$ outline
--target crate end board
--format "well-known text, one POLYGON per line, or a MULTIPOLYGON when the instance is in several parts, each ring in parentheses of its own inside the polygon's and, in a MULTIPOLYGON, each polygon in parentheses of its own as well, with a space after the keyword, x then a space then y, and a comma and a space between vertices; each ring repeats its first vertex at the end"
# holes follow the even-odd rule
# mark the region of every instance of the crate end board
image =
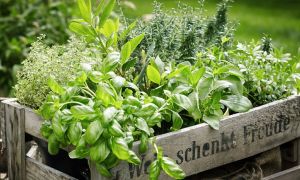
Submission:
MULTIPOLYGON (((202 124, 182 129, 178 131, 157 136, 157 144, 163 147, 166 156, 173 158, 182 168, 188 176, 226 164, 255 155, 273 148, 300 136, 300 131, 299 127, 300 121, 300 96, 292 96, 287 99, 281 100, 259 107, 253 109, 248 112, 236 114, 223 119, 220 124, 220 131, 212 130, 207 124, 202 124)), ((148 175, 148 168, 150 164, 155 158, 151 147, 146 154, 140 156, 142 163, 138 166, 134 166, 125 162, 121 162, 120 165, 111 170, 116 179, 147 179, 148 175)), ((27 108, 25 112, 25 128, 27 133, 40 137, 39 130, 41 122, 41 118, 31 110, 27 108), (34 126, 28 126, 33 122, 38 123, 34 126)), ((93 179, 103 179, 92 166, 91 171, 93 179)), ((138 142, 134 144, 133 150, 138 153, 138 142)), ((167 179, 166 175, 162 173, 159 179, 167 179)), ((9 103, 13 106, 18 103, 9 103)))
MULTIPOLYGON (((220 166, 255 155, 273 148, 292 140, 300 136, 300 131, 299 127, 300 121, 300 96, 294 96, 287 99, 278 101, 253 109, 249 112, 236 114, 222 120, 220 126, 220 131, 212 130, 207 124, 202 124, 182 129, 178 131, 157 136, 157 144, 163 147, 165 155, 174 159, 181 167, 185 171, 188 176, 220 166)), ((148 179, 148 168, 150 164, 155 158, 152 148, 147 153, 140 156, 142 163, 138 167, 124 162, 112 170, 115 179, 119 180, 132 179, 148 179)), ((93 180, 105 179, 92 167, 91 170, 93 180)), ((138 143, 134 144, 133 150, 138 153, 138 143)), ((159 179, 169 179, 163 172, 159 179)))
POLYGON ((28 157, 26 157, 26 179, 37 180, 39 180, 43 178, 57 180, 78 180, 64 173, 45 165, 28 157))

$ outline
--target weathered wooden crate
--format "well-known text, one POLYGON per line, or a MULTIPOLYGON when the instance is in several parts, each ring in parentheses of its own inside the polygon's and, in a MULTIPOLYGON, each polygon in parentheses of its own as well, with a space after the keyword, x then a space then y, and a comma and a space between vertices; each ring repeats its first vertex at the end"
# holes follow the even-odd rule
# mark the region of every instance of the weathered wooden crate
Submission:
MULTIPOLYGON (((165 155, 174 159, 182 168, 188 176, 255 155, 268 150, 295 139, 300 136, 300 96, 293 96, 287 99, 278 101, 253 109, 249 112, 236 114, 225 118, 221 122, 219 131, 214 130, 206 124, 202 124, 182 129, 178 131, 157 136, 157 144, 163 147, 165 155)), ((25 132, 39 138, 42 138, 39 131, 42 121, 32 110, 20 105, 15 101, 4 101, 6 117, 6 133, 8 141, 14 139, 12 144, 10 144, 10 154, 17 149, 22 147, 22 135, 25 132)), ((147 179, 148 175, 147 169, 151 162, 155 158, 151 148, 147 153, 140 156, 142 162, 140 166, 134 166, 125 162, 120 163, 120 165, 111 170, 115 179, 147 179)), ((22 162, 22 158, 26 155, 18 150, 17 155, 15 155, 15 161, 10 160, 10 168, 24 167, 25 162, 22 162)), ((98 174, 93 165, 91 165, 91 180, 107 179, 98 174)), ((14 169, 14 174, 18 177, 25 172, 21 169, 14 169)), ((133 150, 138 152, 138 141, 134 145, 133 150)), ((169 179, 163 172, 159 179, 169 179)))
MULTIPOLYGON (((29 112, 33 112, 32 111, 23 106, 19 105, 14 99, 9 99, 1 102, 0 101, 1 113, 5 112, 4 113, 4 118, 1 118, 1 132, 5 133, 5 137, 7 152, 7 160, 8 158, 7 166, 9 179, 14 180, 28 179, 33 180, 47 179, 64 180, 75 180, 75 178, 56 170, 37 161, 25 155, 25 132, 31 131, 28 128, 28 124, 29 120, 25 120, 29 112)), ((41 124, 37 124, 37 128, 39 128, 41 124)), ((31 126, 35 126, 35 124, 31 124, 31 126)))

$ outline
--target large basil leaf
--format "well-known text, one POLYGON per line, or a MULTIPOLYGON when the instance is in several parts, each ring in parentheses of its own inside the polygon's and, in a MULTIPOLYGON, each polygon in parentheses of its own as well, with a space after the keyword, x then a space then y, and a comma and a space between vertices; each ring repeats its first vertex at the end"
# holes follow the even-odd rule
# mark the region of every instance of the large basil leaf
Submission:
POLYGON ((72 106, 70 110, 74 118, 81 120, 85 120, 86 119, 91 120, 95 118, 97 116, 96 113, 93 108, 90 107, 86 105, 75 105, 77 106, 72 106))
POLYGON ((161 166, 164 171, 171 177, 175 179, 181 179, 185 178, 186 175, 185 174, 181 168, 171 159, 167 157, 162 157, 161 162, 161 166))
POLYGON ((232 110, 236 112, 245 112, 252 108, 253 107, 251 101, 247 98, 243 96, 235 95, 231 95, 223 97, 221 101, 220 102, 232 110))
POLYGON ((93 144, 98 140, 101 135, 103 131, 103 128, 100 121, 98 120, 93 121, 91 124, 90 123, 87 129, 86 130, 85 135, 85 139, 87 143, 92 145, 93 144))
POLYGON ((149 169, 149 179, 152 180, 157 180, 160 174, 161 169, 160 164, 161 163, 157 160, 155 160, 150 164, 149 169))

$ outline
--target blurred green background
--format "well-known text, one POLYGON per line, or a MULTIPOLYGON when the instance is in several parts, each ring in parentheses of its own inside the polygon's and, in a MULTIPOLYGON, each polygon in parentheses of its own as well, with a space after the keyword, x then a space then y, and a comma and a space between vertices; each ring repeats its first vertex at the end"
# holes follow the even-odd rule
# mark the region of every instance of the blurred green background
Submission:
MULTIPOLYGON (((47 34, 45 41, 49 44, 63 43, 67 40, 70 34, 67 28, 67 25, 70 19, 78 14, 78 10, 74 8, 76 5, 75 0, 0 0, 0 96, 8 96, 13 94, 11 88, 15 82, 15 73, 20 68, 19 64, 26 56, 29 50, 30 44, 37 39, 40 34, 47 34)), ((236 40, 243 41, 260 40, 264 34, 270 35, 275 46, 284 48, 285 51, 290 52, 295 55, 299 54, 300 40, 300 0, 236 0, 230 4, 229 13, 229 19, 236 24, 236 40)), ((141 17, 152 12, 153 7, 152 5, 154 0, 120 0, 123 1, 130 1, 135 5, 135 9, 128 8, 124 7, 124 14, 131 19, 141 17)), ((206 8, 205 15, 213 17, 216 10, 216 4, 221 0, 206 0, 204 8, 206 8)), ((156 0, 162 3, 164 10, 176 8, 179 0, 156 0)), ((198 0, 181 0, 181 2, 191 5, 193 7, 199 7, 198 0)))

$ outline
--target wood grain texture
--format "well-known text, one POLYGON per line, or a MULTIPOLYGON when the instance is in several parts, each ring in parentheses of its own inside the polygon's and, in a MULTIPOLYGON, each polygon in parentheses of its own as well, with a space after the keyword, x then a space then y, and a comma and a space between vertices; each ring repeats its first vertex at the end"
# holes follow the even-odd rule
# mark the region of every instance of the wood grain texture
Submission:
MULTIPOLYGON (((268 150, 295 139, 300 136, 300 131, 299 127, 300 121, 300 96, 293 96, 287 99, 278 101, 253 109, 249 112, 236 114, 223 119, 220 123, 220 131, 212 130, 207 124, 202 124, 182 129, 178 131, 157 136, 157 144, 163 147, 165 155, 174 159, 182 168, 188 176, 226 164, 235 161, 249 157, 268 150)), ((122 180, 127 179, 148 179, 147 169, 150 164, 155 158, 151 147, 148 152, 140 156, 142 163, 140 166, 133 166, 125 162, 120 163, 117 167, 111 170, 114 175, 114 179, 122 180)), ((32 111, 26 108, 25 115, 25 130, 30 134, 40 137, 39 130, 41 122, 41 118, 32 111)), ((99 175, 95 168, 91 165, 92 180, 99 180, 106 179, 99 175)), ((138 142, 135 142, 133 150, 138 153, 138 142)), ((163 172, 159 179, 169 179, 163 172)))
POLYGON ((8 98, 4 98, 0 97, 0 139, 2 139, 2 147, 5 148, 6 146, 5 129, 5 105, 1 102, 3 101, 7 99, 8 98))
MULTIPOLYGON (((207 124, 202 124, 183 129, 176 132, 161 135, 157 137, 157 144, 163 147, 165 155, 171 157, 178 163, 188 176, 194 174, 242 159, 249 157, 276 147, 286 142, 293 140, 300 136, 300 131, 299 127, 300 121, 300 96, 295 96, 285 100, 279 101, 253 109, 249 112, 232 115, 222 120, 220 124, 220 131, 212 130, 207 124)), ((133 166, 123 162, 118 166, 112 170, 115 179, 121 180, 130 179, 148 179, 147 168, 153 159, 155 159, 151 149, 147 153, 141 156, 142 164, 139 166, 133 166)), ((95 168, 91 168, 93 180, 100 180, 105 179, 96 172, 95 168)), ((161 174, 160 179, 169 179, 165 174, 161 174)), ((138 142, 134 146, 134 151, 138 153, 138 142)))
POLYGON ((52 168, 34 160, 28 157, 26 157, 26 179, 29 180, 39 180, 43 179, 56 180, 76 180, 76 178, 74 178, 66 174, 52 168))
POLYGON ((25 109, 25 129, 26 133, 27 133, 35 137, 45 140, 41 135, 40 133, 40 129, 42 125, 42 121, 43 121, 41 117, 36 114, 33 110, 26 107, 24 107, 25 109))
POLYGON ((24 179, 25 175, 25 133, 24 128, 25 114, 25 110, 15 102, 10 100, 6 100, 2 102, 5 104, 5 111, 6 133, 7 150, 8 166, 8 175, 9 179, 16 180, 24 179))
POLYGON ((265 180, 299 180, 300 178, 300 166, 296 166, 296 167, 291 168, 277 173, 264 178, 262 179, 265 180))
POLYGON ((7 159, 6 146, 5 129, 5 113, 4 104, 2 103, 1 102, 7 98, 1 98, 0 96, 0 173, 3 172, 7 172, 7 159))

